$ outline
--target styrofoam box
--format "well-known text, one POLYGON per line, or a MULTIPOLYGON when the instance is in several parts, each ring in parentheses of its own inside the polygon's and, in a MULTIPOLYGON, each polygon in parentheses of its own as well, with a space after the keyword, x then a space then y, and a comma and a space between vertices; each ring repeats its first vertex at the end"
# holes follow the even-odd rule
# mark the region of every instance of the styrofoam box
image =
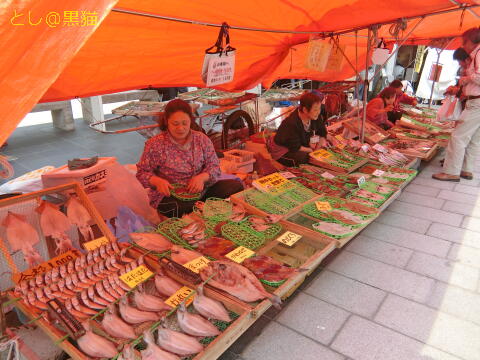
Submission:
POLYGON ((95 165, 85 169, 73 170, 69 170, 67 165, 62 166, 42 175, 42 180, 44 187, 51 187, 67 183, 68 182, 78 182, 82 188, 87 189, 92 187, 96 187, 100 184, 105 183, 108 175, 107 167, 117 161, 115 157, 105 157, 99 159, 95 165))
POLYGON ((254 157, 254 153, 249 151, 236 149, 235 150, 231 150, 227 151, 224 152, 224 156, 225 160, 238 163, 243 163, 252 160, 254 157))
POLYGON ((226 160, 227 159, 221 159, 220 164, 221 170, 225 173, 249 173, 253 171, 253 164, 254 164, 256 160, 252 159, 242 163, 235 162, 226 160))

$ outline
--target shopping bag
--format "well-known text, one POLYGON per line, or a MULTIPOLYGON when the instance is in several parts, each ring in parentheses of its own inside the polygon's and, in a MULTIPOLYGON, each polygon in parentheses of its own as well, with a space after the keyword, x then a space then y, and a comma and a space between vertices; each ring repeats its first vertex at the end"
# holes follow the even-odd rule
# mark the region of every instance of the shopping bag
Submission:
POLYGON ((372 63, 376 65, 383 65, 387 60, 389 56, 390 55, 389 50, 386 46, 385 42, 384 42, 383 38, 382 38, 378 45, 378 47, 373 50, 372 57, 372 63))
POLYGON ((332 48, 332 45, 328 41, 317 39, 311 38, 309 41, 307 55, 305 59, 305 66, 306 68, 322 72, 325 70, 332 48))
POLYGON ((439 121, 455 121, 459 119, 462 111, 461 106, 461 100, 456 97, 451 95, 446 97, 442 104, 437 113, 436 120, 439 121))
POLYGON ((230 45, 230 41, 229 28, 228 24, 224 22, 220 30, 216 43, 212 46, 206 49, 201 74, 202 80, 208 86, 214 86, 229 82, 233 80, 234 73, 236 49, 230 45))

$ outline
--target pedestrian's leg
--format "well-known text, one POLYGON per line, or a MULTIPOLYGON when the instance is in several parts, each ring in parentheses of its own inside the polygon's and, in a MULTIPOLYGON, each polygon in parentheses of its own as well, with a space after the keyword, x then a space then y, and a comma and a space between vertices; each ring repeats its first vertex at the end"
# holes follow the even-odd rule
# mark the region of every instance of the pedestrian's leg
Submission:
MULTIPOLYGON (((474 170, 475 161, 477 157, 480 152, 480 125, 472 136, 471 139, 466 148, 462 171, 462 173, 471 173, 467 175, 471 176, 474 170)), ((469 118, 471 118, 471 121, 477 124, 480 124, 480 98, 477 104, 477 100, 472 100, 468 101, 467 109, 469 118)))
POLYGON ((460 120, 461 122, 453 131, 447 147, 446 155, 443 167, 445 173, 450 175, 459 176, 462 168, 465 154, 465 150, 473 135, 480 126, 480 122, 472 118, 470 113, 467 109, 462 112, 460 120))

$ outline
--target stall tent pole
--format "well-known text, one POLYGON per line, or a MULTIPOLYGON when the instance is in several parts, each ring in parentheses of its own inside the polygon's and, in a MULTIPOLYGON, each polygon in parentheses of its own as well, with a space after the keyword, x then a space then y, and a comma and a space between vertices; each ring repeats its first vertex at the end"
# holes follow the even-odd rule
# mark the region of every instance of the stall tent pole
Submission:
POLYGON ((435 83, 436 83, 436 79, 438 74, 438 66, 441 54, 443 51, 443 49, 436 49, 437 53, 437 59, 436 64, 435 71, 432 82, 431 91, 429 99, 429 104, 428 108, 431 108, 433 95, 435 83))
POLYGON ((371 29, 369 26, 368 30, 367 45, 366 59, 365 68, 365 75, 363 97, 363 115, 361 127, 360 138, 360 142, 363 143, 364 141, 364 137, 366 118, 367 98, 369 83, 368 77, 369 59, 370 52, 371 38, 371 29))

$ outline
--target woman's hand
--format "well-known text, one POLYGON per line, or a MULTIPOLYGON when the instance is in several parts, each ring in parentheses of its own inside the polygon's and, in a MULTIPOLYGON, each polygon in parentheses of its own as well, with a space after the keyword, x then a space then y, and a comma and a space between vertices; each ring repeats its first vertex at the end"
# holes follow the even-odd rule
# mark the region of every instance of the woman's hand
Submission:
POLYGON ((309 153, 313 151, 314 150, 310 147, 307 147, 301 146, 299 150, 305 152, 309 153))
POLYGON ((165 196, 169 196, 171 195, 170 190, 173 188, 171 184, 166 180, 157 176, 152 176, 150 179, 150 184, 156 187, 156 190, 160 193, 165 196))
POLYGON ((187 190, 191 193, 196 193, 204 191, 205 183, 209 179, 210 175, 207 173, 201 173, 191 178, 187 186, 187 190))

